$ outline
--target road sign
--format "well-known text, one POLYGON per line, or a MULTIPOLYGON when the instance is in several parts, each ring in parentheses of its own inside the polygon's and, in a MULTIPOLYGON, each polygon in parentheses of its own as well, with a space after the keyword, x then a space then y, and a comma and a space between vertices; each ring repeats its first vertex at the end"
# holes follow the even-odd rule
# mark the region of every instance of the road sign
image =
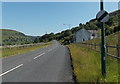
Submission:
POLYGON ((103 10, 99 11, 96 17, 100 22, 107 22, 109 20, 109 16, 108 12, 104 11, 106 10, 103 10))

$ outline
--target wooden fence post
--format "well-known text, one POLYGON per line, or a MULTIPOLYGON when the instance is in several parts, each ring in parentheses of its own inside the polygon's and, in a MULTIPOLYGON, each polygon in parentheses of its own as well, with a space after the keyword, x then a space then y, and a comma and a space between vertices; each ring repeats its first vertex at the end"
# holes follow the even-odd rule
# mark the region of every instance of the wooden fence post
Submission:
POLYGON ((91 51, 92 49, 92 43, 91 45, 91 51))
POLYGON ((106 43, 106 53, 108 53, 108 43, 106 43))
MULTIPOLYGON (((115 48, 117 49, 117 57, 120 57, 120 49, 119 48, 115 48)), ((118 44, 117 47, 119 46, 118 44)))
POLYGON ((96 42, 94 45, 94 49, 96 50, 96 42))
POLYGON ((99 49, 101 53, 101 44, 99 44, 99 49))

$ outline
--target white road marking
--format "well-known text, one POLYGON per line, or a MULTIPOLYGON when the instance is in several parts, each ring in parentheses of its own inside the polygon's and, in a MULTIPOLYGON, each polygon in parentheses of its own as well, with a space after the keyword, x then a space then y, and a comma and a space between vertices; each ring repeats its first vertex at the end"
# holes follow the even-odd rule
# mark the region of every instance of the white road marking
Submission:
POLYGON ((53 50, 54 49, 50 49, 50 50, 47 51, 49 52, 53 50))
POLYGON ((50 52, 50 50, 47 51, 50 52))
POLYGON ((49 49, 48 52, 49 52, 57 48, 59 46, 54 47, 53 49, 49 49))
POLYGON ((21 64, 17 66, 1 74, 0 75, 1 76, 2 76, 18 68, 24 65, 22 64, 21 64))
POLYGON ((34 59, 36 59, 41 56, 45 54, 46 53, 43 53, 33 58, 34 59))

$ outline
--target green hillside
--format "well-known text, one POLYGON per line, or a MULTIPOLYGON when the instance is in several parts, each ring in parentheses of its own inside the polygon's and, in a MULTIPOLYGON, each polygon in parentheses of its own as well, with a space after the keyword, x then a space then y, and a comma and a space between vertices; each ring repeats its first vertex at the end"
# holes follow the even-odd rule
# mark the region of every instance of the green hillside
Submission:
MULTIPOLYGON (((117 32, 108 36, 106 36, 105 41, 106 39, 106 44, 110 46, 116 46, 120 45, 120 31, 118 32, 117 32)), ((95 44, 101 44, 101 38, 96 38, 91 40, 90 40, 82 42, 82 43, 95 44)), ((117 52, 115 48, 108 48, 107 51, 108 53, 116 56, 117 54, 117 52)), ((99 50, 100 49, 97 45, 96 49, 99 50)))
MULTIPOLYGON (((108 36, 106 36, 105 40, 106 38, 106 43, 111 46, 116 46, 118 44, 118 40, 120 37, 119 38, 120 34, 120 30, 119 32, 114 33, 108 36)), ((96 38, 91 40, 85 41, 82 43, 86 43, 95 44, 93 43, 100 44, 101 42, 101 38, 96 38)))
MULTIPOLYGON (((56 34, 52 33, 43 35, 43 36, 37 38, 39 39, 36 39, 36 42, 41 42, 50 41, 54 39, 55 39, 66 45, 67 44, 74 42, 74 38, 73 38, 75 33, 82 28, 84 28, 88 30, 98 30, 98 31, 100 35, 100 31, 101 27, 100 22, 98 22, 98 19, 97 21, 95 17, 94 19, 92 19, 84 24, 82 23, 79 24, 79 26, 74 27, 70 29, 68 29, 64 31, 60 32, 56 34)), ((105 28, 106 30, 105 29, 106 33, 105 31, 106 36, 110 35, 120 30, 119 18, 120 14, 120 10, 116 10, 116 11, 109 13, 110 17, 109 21, 105 24, 105 28)))
POLYGON ((14 30, 4 29, 0 29, 1 32, 2 30, 2 35, 1 33, 2 37, 2 45, 9 45, 22 44, 32 43, 34 39, 33 37, 27 36, 24 34, 20 32, 14 30))

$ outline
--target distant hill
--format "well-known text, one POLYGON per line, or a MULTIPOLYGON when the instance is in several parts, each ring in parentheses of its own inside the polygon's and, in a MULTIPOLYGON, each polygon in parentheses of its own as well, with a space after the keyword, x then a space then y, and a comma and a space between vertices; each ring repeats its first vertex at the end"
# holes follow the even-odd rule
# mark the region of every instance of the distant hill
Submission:
POLYGON ((33 43, 33 42, 36 37, 32 36, 28 36, 23 33, 19 32, 15 30, 5 29, 0 29, 1 32, 2 30, 2 45, 11 45, 20 44, 24 44, 33 43))
POLYGON ((28 37, 32 39, 32 40, 36 40, 34 39, 38 36, 31 36, 25 35, 28 37))

